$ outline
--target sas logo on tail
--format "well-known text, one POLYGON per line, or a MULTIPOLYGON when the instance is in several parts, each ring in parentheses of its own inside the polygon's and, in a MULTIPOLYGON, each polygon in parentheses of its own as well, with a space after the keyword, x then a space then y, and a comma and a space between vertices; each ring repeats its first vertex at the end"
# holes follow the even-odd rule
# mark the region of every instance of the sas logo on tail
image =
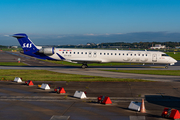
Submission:
POLYGON ((23 48, 31 48, 32 47, 32 43, 24 43, 22 47, 23 48))

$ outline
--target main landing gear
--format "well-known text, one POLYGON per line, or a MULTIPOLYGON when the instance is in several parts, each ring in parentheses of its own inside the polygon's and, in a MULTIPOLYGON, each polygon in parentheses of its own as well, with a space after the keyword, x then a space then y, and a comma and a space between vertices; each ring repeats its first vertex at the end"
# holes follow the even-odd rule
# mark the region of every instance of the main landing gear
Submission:
POLYGON ((88 65, 87 64, 83 64, 81 67, 83 68, 81 69, 84 69, 88 67, 88 65))
POLYGON ((166 64, 165 69, 168 69, 168 65, 167 66, 166 64))

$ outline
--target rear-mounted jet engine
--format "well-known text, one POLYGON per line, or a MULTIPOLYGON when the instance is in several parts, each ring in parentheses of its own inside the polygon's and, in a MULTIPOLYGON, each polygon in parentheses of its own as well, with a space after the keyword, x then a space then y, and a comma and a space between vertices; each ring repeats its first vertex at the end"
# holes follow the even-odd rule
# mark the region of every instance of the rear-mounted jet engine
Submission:
POLYGON ((39 50, 39 54, 40 53, 47 55, 53 55, 54 54, 55 48, 53 47, 51 48, 43 48, 39 50))

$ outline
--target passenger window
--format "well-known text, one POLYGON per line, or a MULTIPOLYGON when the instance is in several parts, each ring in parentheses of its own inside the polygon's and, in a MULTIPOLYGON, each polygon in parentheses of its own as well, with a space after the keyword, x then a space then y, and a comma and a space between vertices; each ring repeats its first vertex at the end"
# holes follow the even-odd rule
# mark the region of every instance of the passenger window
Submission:
POLYGON ((99 54, 102 55, 102 53, 99 54))
POLYGON ((79 52, 76 53, 79 54, 79 52))
POLYGON ((119 55, 121 55, 120 52, 119 55))
POLYGON ((75 55, 75 52, 74 53, 75 55))
POLYGON ((103 54, 106 55, 106 53, 103 54))
POLYGON ((146 55, 147 57, 147 54, 146 55))
POLYGON ((131 55, 132 57, 132 54, 131 55))
POLYGON ((83 54, 83 52, 80 53, 83 54))
POLYGON ((66 54, 68 53, 67 51, 66 54))
POLYGON ((116 53, 115 54, 116 56, 116 53))
POLYGON ((84 53, 87 54, 87 52, 84 53))
POLYGON ((113 53, 110 54, 113 55, 113 53))
POLYGON ((63 54, 65 53, 63 52, 62 52, 63 54))
POLYGON ((93 54, 96 55, 96 53, 93 54))
POLYGON ((91 55, 91 52, 89 52, 89 55, 91 55))
POLYGON ((136 56, 136 54, 133 55, 136 56))
POLYGON ((141 55, 144 56, 144 54, 141 55))
POLYGON ((137 55, 140 56, 140 54, 137 55))
POLYGON ((128 57, 128 54, 127 55, 128 57))
POLYGON ((124 56, 124 53, 123 54, 124 56))
POLYGON ((109 53, 106 54, 109 55, 109 53))
POLYGON ((71 55, 71 52, 70 53, 71 55))

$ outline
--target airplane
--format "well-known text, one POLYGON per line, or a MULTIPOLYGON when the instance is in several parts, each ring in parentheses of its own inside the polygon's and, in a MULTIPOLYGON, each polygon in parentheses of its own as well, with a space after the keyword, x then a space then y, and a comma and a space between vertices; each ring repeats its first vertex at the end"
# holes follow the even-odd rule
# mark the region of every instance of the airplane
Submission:
POLYGON ((35 58, 47 60, 58 60, 70 62, 75 63, 79 63, 83 65, 81 66, 83 69, 88 67, 87 63, 88 64, 93 63, 104 63, 113 62, 132 63, 140 63, 144 64, 148 63, 157 64, 155 63, 162 64, 166 64, 165 68, 168 68, 168 65, 174 65, 177 61, 173 58, 167 55, 166 53, 158 51, 150 51, 144 50, 146 51, 128 50, 110 50, 90 49, 83 49, 63 48, 55 48, 53 47, 45 48, 41 46, 37 46, 30 40, 26 34, 22 33, 18 33, 11 36, 17 38, 24 52, 24 54, 35 57, 35 58))

